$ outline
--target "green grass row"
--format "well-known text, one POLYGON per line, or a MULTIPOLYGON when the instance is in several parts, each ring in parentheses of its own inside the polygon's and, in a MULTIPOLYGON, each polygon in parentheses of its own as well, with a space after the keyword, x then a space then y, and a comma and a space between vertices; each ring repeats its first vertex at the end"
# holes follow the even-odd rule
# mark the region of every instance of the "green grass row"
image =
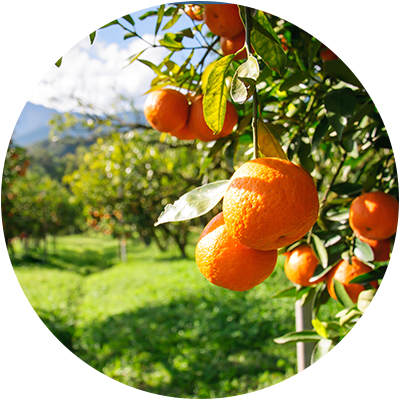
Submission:
MULTIPOLYGON (((69 236, 58 239, 56 253, 24 256, 20 251, 12 261, 20 284, 32 306, 46 325, 64 345, 92 367, 125 384, 153 393, 175 397, 192 398, 207 398, 224 397, 247 393, 281 382, 296 373, 295 344, 276 345, 273 339, 295 329, 293 299, 271 299, 272 295, 290 285, 283 272, 281 259, 270 278, 252 290, 242 293, 229 291, 210 284, 197 269, 193 256, 188 259, 179 259, 177 250, 161 253, 154 248, 132 243, 128 243, 128 262, 124 264, 118 262, 118 247, 116 241, 102 237, 69 236)), ((188 247, 188 254, 194 255, 194 242, 188 247)))

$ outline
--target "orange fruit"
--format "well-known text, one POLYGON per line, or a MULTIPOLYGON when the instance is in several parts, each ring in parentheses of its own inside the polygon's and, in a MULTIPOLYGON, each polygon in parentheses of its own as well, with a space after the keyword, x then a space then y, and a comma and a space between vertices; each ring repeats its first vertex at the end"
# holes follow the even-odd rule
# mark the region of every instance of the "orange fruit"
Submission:
MULTIPOLYGON (((350 284, 349 282, 356 277, 369 272, 373 269, 363 263, 355 257, 352 257, 352 263, 350 264, 348 260, 343 260, 338 263, 328 274, 327 281, 327 288, 329 293, 331 297, 337 300, 337 297, 334 288, 334 284, 333 280, 340 282, 345 288, 347 293, 353 302, 356 303, 360 293, 365 290, 364 285, 358 284, 350 284)), ((377 282, 370 282, 375 288, 379 287, 377 282)))
POLYGON ((315 270, 319 263, 320 263, 312 248, 306 244, 302 244, 291 251, 287 253, 287 256, 285 261, 284 266, 285 273, 287 277, 292 283, 297 284, 303 286, 310 286, 324 281, 325 276, 321 278, 315 282, 310 283, 309 281, 313 276, 315 270))
POLYGON ((203 20, 203 10, 201 6, 202 5, 190 4, 186 4, 184 10, 185 12, 192 20, 201 21, 203 20))
POLYGON ((333 51, 326 47, 327 46, 322 45, 320 53, 321 59, 324 61, 332 61, 338 59, 338 57, 333 51))
POLYGON ((187 124, 185 124, 180 130, 172 132, 170 132, 170 135, 177 137, 180 140, 195 140, 196 138, 192 133, 189 128, 187 124))
POLYGON ((144 107, 144 115, 151 126, 155 129, 161 132, 168 132, 177 131, 184 127, 187 121, 189 112, 189 104, 187 98, 181 93, 176 90, 166 88, 154 91, 155 92, 150 93, 145 102, 144 107))
POLYGON ((212 33, 218 36, 225 37, 234 37, 244 30, 244 26, 239 14, 239 10, 237 4, 204 4, 204 9, 203 14, 204 18, 204 22, 212 33))
POLYGON ((358 239, 365 243, 369 244, 374 254, 374 261, 378 261, 379 262, 384 261, 388 261, 390 258, 391 247, 391 243, 390 238, 389 238, 382 240, 375 240, 366 238, 360 235, 357 235, 358 239))
MULTIPOLYGON (((221 48, 223 55, 233 54, 242 49, 245 43, 245 31, 243 30, 236 36, 232 38, 222 37, 220 38, 220 42, 221 48)), ((234 58, 234 60, 241 60, 246 58, 247 54, 246 49, 241 50, 234 58)))
POLYGON ((398 213, 399 205, 397 199, 392 196, 381 191, 376 191, 363 194, 354 199, 350 206, 349 219, 350 226, 357 236, 360 235, 368 239, 379 240, 387 239, 396 233, 398 220, 398 213))
POLYGON ((218 286, 235 291, 246 291, 256 286, 264 281, 273 272, 277 259, 277 250, 261 251, 252 249, 242 245, 233 239, 229 234, 226 228, 224 221, 223 213, 219 213, 207 224, 202 233, 196 247, 195 254, 196 263, 201 273, 212 283, 218 286))
POLYGON ((227 228, 233 238, 242 244, 258 250, 266 250, 277 249, 291 244, 298 240, 307 233, 317 220, 319 211, 319 203, 317 190, 310 175, 297 165, 287 160, 276 158, 260 158, 244 163, 233 175, 223 201, 223 211, 227 228))
POLYGON ((207 142, 212 141, 225 136, 229 135, 232 131, 238 120, 238 115, 234 106, 229 102, 227 102, 226 112, 223 127, 221 131, 218 135, 214 135, 212 130, 208 126, 205 121, 203 111, 203 96, 198 96, 193 102, 190 108, 189 114, 188 125, 189 129, 196 137, 202 141, 207 142))

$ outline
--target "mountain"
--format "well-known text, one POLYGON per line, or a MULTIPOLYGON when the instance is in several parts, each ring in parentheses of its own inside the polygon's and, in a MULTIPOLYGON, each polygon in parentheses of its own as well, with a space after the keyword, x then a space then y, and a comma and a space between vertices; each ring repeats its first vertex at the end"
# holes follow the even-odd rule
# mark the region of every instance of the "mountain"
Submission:
MULTIPOLYGON (((12 136, 13 143, 19 146, 24 147, 42 141, 47 141, 48 139, 50 129, 49 122, 56 115, 62 115, 62 113, 54 109, 53 109, 27 102, 18 120, 12 136)), ((129 112, 123 112, 118 115, 121 121, 130 122, 135 122, 144 125, 148 125, 142 112, 133 113, 129 112)), ((87 130, 81 129, 78 127, 70 132, 71 136, 82 137, 88 135, 87 130)), ((79 118, 84 116, 78 113, 71 113, 79 118)))

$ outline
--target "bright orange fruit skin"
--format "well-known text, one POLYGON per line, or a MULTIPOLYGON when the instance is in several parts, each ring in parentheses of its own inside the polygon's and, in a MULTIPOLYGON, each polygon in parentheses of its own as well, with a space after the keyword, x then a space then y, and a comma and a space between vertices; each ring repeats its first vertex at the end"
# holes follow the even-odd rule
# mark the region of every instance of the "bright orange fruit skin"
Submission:
POLYGON ((229 234, 224 223, 223 213, 218 213, 207 225, 203 231, 197 244, 195 252, 196 263, 201 273, 212 283, 218 286, 235 291, 246 291, 258 285, 270 276, 275 267, 277 259, 277 251, 258 251, 242 245, 233 239, 229 234))
POLYGON ((189 112, 189 104, 187 98, 181 93, 176 90, 167 88, 154 91, 147 96, 144 106, 144 115, 151 126, 155 129, 161 132, 167 132, 177 131, 184 127, 187 121, 189 112))
POLYGON ((374 255, 374 261, 380 262, 387 261, 390 259, 391 247, 391 242, 390 238, 382 240, 375 240, 366 238, 360 235, 357 235, 358 239, 359 239, 363 242, 369 244, 373 251, 374 255))
MULTIPOLYGON (((329 293, 331 297, 337 300, 336 294, 334 290, 334 280, 342 283, 346 290, 346 291, 353 303, 357 302, 359 294, 366 289, 365 288, 364 285, 356 284, 350 284, 349 282, 356 277, 363 274, 370 272, 372 269, 363 263, 355 257, 352 257, 352 264, 349 263, 349 261, 345 260, 340 261, 337 266, 332 269, 328 274, 327 281, 327 288, 329 293)), ((378 282, 371 282, 371 285, 378 289, 378 282)))
MULTIPOLYGON (((223 55, 227 55, 236 53, 238 51, 243 48, 245 41, 245 31, 243 30, 236 36, 232 38, 222 37, 220 38, 220 42, 221 48, 223 55)), ((245 49, 241 50, 234 58, 234 60, 241 60, 247 58, 247 53, 245 49)))
POLYGON ((284 266, 285 273, 287 277, 292 283, 297 284, 303 286, 309 286, 314 285, 321 282, 325 280, 325 276, 314 282, 310 283, 309 280, 313 275, 316 268, 319 263, 319 261, 311 247, 305 244, 303 244, 288 253, 285 261, 284 266))
POLYGON ((229 102, 227 102, 227 105, 224 123, 221 131, 218 135, 214 135, 212 130, 208 126, 205 121, 203 111, 203 96, 197 96, 190 107, 188 123, 188 126, 191 132, 200 140, 204 142, 209 142, 228 135, 231 133, 238 120, 238 115, 234 106, 229 102))
POLYGON ((204 10, 203 12, 204 22, 208 27, 211 32, 218 36, 225 37, 233 37, 239 34, 243 29, 244 31, 244 26, 239 14, 239 10, 237 4, 204 4, 204 10))
POLYGON ((396 233, 397 229, 399 204, 395 197, 380 191, 376 191, 363 194, 354 199, 350 206, 349 219, 350 226, 356 235, 360 235, 368 239, 379 240, 387 239, 396 233))
POLYGON ((195 140, 196 138, 190 130, 187 124, 185 124, 180 130, 172 132, 170 132, 170 135, 177 137, 180 140, 195 140))
POLYGON ((223 201, 223 211, 227 228, 233 238, 246 246, 260 250, 266 250, 277 249, 291 244, 303 237, 315 223, 318 217, 319 209, 318 193, 311 176, 300 167, 289 161, 277 158, 261 158, 245 162, 233 175, 223 201))

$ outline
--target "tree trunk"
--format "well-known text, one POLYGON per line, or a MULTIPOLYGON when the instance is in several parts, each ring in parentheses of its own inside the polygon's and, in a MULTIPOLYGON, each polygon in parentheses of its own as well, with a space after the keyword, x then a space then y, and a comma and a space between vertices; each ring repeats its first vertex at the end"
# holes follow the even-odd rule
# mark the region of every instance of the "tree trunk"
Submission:
MULTIPOLYGON (((312 318, 312 301, 308 300, 305 304, 301 305, 301 300, 297 300, 295 304, 296 324, 296 330, 297 332, 305 330, 312 330, 313 328, 311 320, 312 318)), ((315 345, 315 342, 297 342, 297 361, 298 373, 302 371, 311 365, 311 356, 313 349, 315 345)))
POLYGON ((127 251, 126 247, 127 243, 126 239, 122 239, 121 241, 120 239, 120 251, 121 261, 124 263, 128 262, 127 261, 127 251))

